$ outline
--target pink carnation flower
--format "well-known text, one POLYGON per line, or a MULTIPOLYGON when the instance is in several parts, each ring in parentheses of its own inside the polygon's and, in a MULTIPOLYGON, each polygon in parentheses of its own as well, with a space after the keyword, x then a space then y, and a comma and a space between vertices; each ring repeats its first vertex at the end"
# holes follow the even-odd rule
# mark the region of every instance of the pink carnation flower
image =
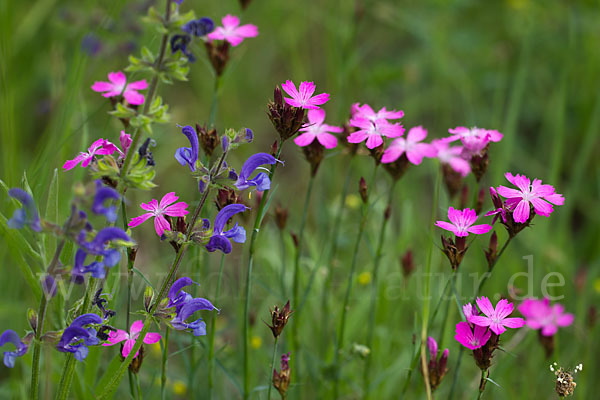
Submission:
POLYGON ((421 125, 410 129, 405 139, 401 137, 394 140, 385 151, 381 160, 382 163, 390 163, 396 161, 401 155, 405 153, 408 160, 415 165, 419 165, 422 161, 423 157, 435 157, 436 153, 436 149, 432 145, 424 143, 420 143, 427 135, 427 131, 421 125))
MULTIPOLYGON (((122 356, 126 358, 129 354, 135 343, 143 327, 143 323, 141 320, 137 320, 130 326, 130 334, 123 330, 111 331, 109 334, 108 342, 103 344, 103 346, 111 346, 119 343, 125 341, 122 351, 122 356)), ((158 333, 148 332, 143 339, 143 343, 148 344, 152 344, 157 342, 161 339, 161 335, 158 333)), ((139 349, 134 356, 135 359, 139 354, 139 349)))
POLYGON ((403 126, 399 124, 392 124, 384 119, 380 119, 373 122, 367 119, 361 118, 354 118, 349 121, 349 125, 360 129, 349 135, 347 139, 349 143, 360 143, 366 140, 366 147, 372 149, 383 144, 383 137, 395 138, 401 136, 404 132, 403 126))
POLYGON ((443 164, 449 165, 452 169, 463 177, 467 176, 471 170, 469 162, 461 156, 463 153, 464 148, 461 146, 456 146, 450 147, 448 140, 432 140, 432 144, 435 148, 437 152, 436 156, 440 161, 443 164))
POLYGON ((474 210, 467 208, 463 210, 459 210, 449 207, 448 212, 448 217, 451 223, 444 221, 438 221, 434 224, 443 229, 453 232, 458 237, 465 237, 469 235, 469 233, 478 234, 484 234, 488 232, 492 229, 492 226, 487 224, 473 225, 477 219, 477 215, 474 210))
POLYGON ((534 178, 533 183, 526 176, 518 174, 514 176, 510 173, 506 173, 505 176, 511 183, 519 188, 518 190, 501 186, 497 187, 497 193, 507 199, 506 204, 513 212, 514 222, 523 223, 529 219, 530 213, 530 205, 532 205, 536 214, 548 217, 553 211, 553 205, 564 205, 564 198, 561 194, 555 193, 555 189, 552 185, 542 184, 542 181, 534 178))
POLYGON ((560 304, 555 304, 551 306, 548 297, 541 300, 531 298, 523 301, 518 307, 519 312, 526 318, 526 323, 529 328, 541 331, 542 336, 552 336, 557 332, 559 327, 565 327, 571 325, 574 320, 574 315, 570 313, 565 313, 564 307, 560 304))
POLYGON ((185 216, 190 212, 186 210, 188 205, 184 202, 179 202, 174 204, 178 199, 174 192, 169 192, 163 196, 159 204, 157 200, 153 199, 148 203, 141 203, 140 207, 149 212, 137 217, 132 218, 128 225, 130 227, 134 227, 141 224, 151 217, 155 217, 155 229, 158 236, 162 236, 165 231, 170 231, 171 229, 170 225, 164 215, 175 217, 185 216))
POLYGON ((72 160, 67 160, 63 165, 63 169, 69 170, 81 163, 81 166, 85 168, 92 162, 95 156, 100 155, 110 155, 119 150, 116 146, 107 140, 102 138, 97 140, 89 147, 87 152, 82 152, 72 160))
POLYGON ((239 18, 228 14, 222 18, 222 22, 223 26, 216 27, 214 31, 208 34, 207 36, 210 41, 215 40, 225 40, 235 47, 239 45, 245 38, 255 37, 258 36, 258 30, 257 26, 250 24, 239 26, 240 22, 239 18))
POLYGON ((362 106, 358 103, 354 103, 351 107, 352 118, 357 119, 367 119, 374 122, 380 119, 393 120, 402 118, 404 116, 404 112, 402 110, 398 111, 394 110, 388 111, 385 107, 381 108, 377 113, 367 104, 362 105, 362 106))
POLYGON ((501 299, 494 308, 487 297, 479 297, 476 301, 480 311, 486 316, 472 315, 470 318, 470 322, 475 325, 482 327, 489 327, 491 331, 498 335, 500 335, 506 331, 506 327, 511 328, 519 328, 525 325, 525 321, 521 318, 507 318, 513 311, 513 304, 508 302, 506 299, 501 299))
POLYGON ((464 147, 463 152, 464 155, 469 156, 479 154, 491 142, 498 142, 503 138, 503 134, 495 130, 490 130, 474 127, 470 129, 465 127, 460 126, 453 129, 449 129, 449 133, 453 134, 446 140, 451 142, 460 139, 464 147))
POLYGON ((339 133, 343 131, 342 127, 328 125, 323 123, 325 119, 326 114, 323 109, 310 109, 307 114, 309 122, 300 129, 300 132, 304 132, 296 137, 294 141, 298 146, 303 147, 310 144, 314 141, 315 137, 321 145, 328 149, 335 148, 337 145, 337 138, 330 132, 339 133))
POLYGON ((469 349, 474 350, 479 348, 483 346, 487 343, 491 336, 491 332, 485 327, 478 326, 476 325, 472 327, 468 322, 461 321, 456 325, 455 332, 455 339, 464 346, 469 349))
POLYGON ((144 80, 137 81, 127 84, 127 80, 125 75, 122 71, 108 73, 109 82, 97 81, 90 87, 97 92, 104 92, 103 97, 114 97, 122 94, 125 99, 129 104, 136 105, 140 105, 144 103, 144 96, 137 91, 140 90, 145 90, 148 86, 147 82, 144 80))
POLYGON ((312 82, 304 81, 300 83, 298 90, 293 82, 287 79, 286 82, 281 85, 283 89, 291 98, 284 97, 285 102, 291 106, 306 109, 319 109, 319 106, 325 103, 330 99, 330 94, 324 93, 313 96, 316 88, 315 84, 312 82))

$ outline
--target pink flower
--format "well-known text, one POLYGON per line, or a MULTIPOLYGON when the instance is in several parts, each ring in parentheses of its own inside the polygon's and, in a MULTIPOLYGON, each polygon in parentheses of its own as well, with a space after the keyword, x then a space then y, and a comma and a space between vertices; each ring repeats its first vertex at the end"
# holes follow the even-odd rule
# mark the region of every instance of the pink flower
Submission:
POLYGON ((239 18, 228 14, 222 18, 222 27, 216 27, 214 31, 208 34, 208 38, 210 41, 215 40, 225 40, 235 47, 239 45, 245 38, 255 37, 258 36, 258 30, 257 26, 250 24, 239 26, 240 22, 239 18))
POLYGON ((485 327, 489 326, 490 330, 496 334, 499 335, 506 331, 506 327, 511 328, 519 328, 525 325, 525 321, 521 318, 506 318, 513 312, 513 304, 508 302, 506 299, 501 299, 497 304, 495 310, 488 297, 479 297, 476 302, 480 310, 485 316, 471 316, 470 321, 473 324, 481 327, 485 327))
POLYGON ((373 122, 380 119, 393 120, 402 118, 404 116, 404 112, 402 110, 398 111, 394 110, 388 111, 385 107, 381 108, 377 113, 367 104, 361 106, 358 102, 351 105, 351 113, 353 119, 367 119, 373 122))
POLYGON ((155 229, 158 236, 162 236, 165 230, 170 231, 171 229, 170 225, 164 215, 175 217, 184 216, 190 212, 186 210, 188 205, 184 202, 173 203, 179 199, 175 194, 175 192, 169 192, 163 196, 159 204, 157 200, 153 199, 148 203, 141 203, 140 207, 149 212, 137 217, 131 219, 128 225, 130 227, 135 227, 146 221, 148 218, 155 217, 155 229))
POLYGON ((564 307, 560 304, 555 304, 551 306, 548 297, 541 300, 531 298, 523 301, 518 307, 519 312, 526 318, 526 323, 529 328, 538 330, 541 329, 542 336, 552 336, 557 332, 559 327, 565 327, 571 325, 574 320, 574 315, 570 313, 564 313, 564 307))
POLYGON ((136 105, 140 105, 144 103, 144 96, 136 91, 141 90, 145 90, 148 86, 146 81, 144 80, 137 81, 127 84, 127 80, 125 74, 120 71, 116 72, 112 72, 107 75, 110 82, 96 81, 91 88, 97 92, 104 92, 103 97, 114 97, 122 94, 125 99, 129 104, 136 105))
POLYGON ((284 84, 281 85, 283 89, 291 98, 284 97, 285 102, 291 106, 306 109, 318 109, 318 106, 326 103, 329 99, 331 95, 324 93, 313 96, 316 88, 315 84, 312 82, 304 81, 300 83, 298 92, 295 85, 291 80, 287 80, 284 84))
POLYGON ((415 165, 419 165, 422 161, 423 157, 435 157, 436 153, 436 149, 432 145, 424 143, 420 143, 427 135, 427 131, 421 125, 410 129, 405 139, 401 137, 394 140, 385 151, 381 160, 382 163, 390 163, 396 161, 401 155, 405 153, 408 160, 415 165))
POLYGON ((124 130, 123 129, 120 133, 120 141, 122 149, 123 150, 119 152, 124 156, 127 153, 132 142, 132 139, 130 135, 126 134, 124 130))
POLYGON ((383 144, 383 136, 394 138, 401 136, 404 132, 403 126, 399 124, 392 124, 384 119, 380 119, 373 122, 367 119, 361 118, 352 118, 349 123, 353 127, 359 128, 359 130, 350 134, 347 139, 349 143, 360 143, 366 140, 366 144, 367 148, 372 149, 383 144))
POLYGON ((312 109, 308 111, 308 119, 309 123, 304 125, 300 130, 300 132, 304 132, 295 138, 294 141, 298 146, 303 147, 312 143, 315 138, 326 148, 329 149, 333 148, 337 146, 337 138, 329 132, 338 133, 343 131, 342 127, 328 125, 323 123, 324 122, 326 113, 323 109, 312 109))
MULTIPOLYGON (((111 346, 119 343, 125 340, 125 342, 122 351, 122 356, 126 358, 129 354, 134 345, 137 338, 143 327, 143 323, 141 320, 137 320, 131 325, 129 334, 123 330, 111 331, 109 334, 108 343, 103 343, 103 346, 111 346)), ((158 342, 161 338, 161 334, 149 332, 145 336, 142 343, 151 344, 158 342)), ((135 359, 139 354, 139 350, 137 351, 134 357, 135 359)))
POLYGON ((460 126, 453 129, 449 129, 449 133, 453 134, 446 140, 451 142, 460 139, 464 146, 463 153, 468 156, 473 155, 480 154, 483 149, 491 142, 498 142, 503 138, 503 134, 495 130, 488 130, 474 127, 469 129, 465 127, 460 126))
POLYGON ((487 343, 491 336, 491 332, 485 327, 477 326, 472 327, 468 322, 461 321, 456 325, 455 334, 455 339, 464 346, 469 349, 474 350, 479 348, 483 346, 487 343))
POLYGON ((455 171, 461 174, 462 177, 466 177, 471 170, 469 162, 462 157, 464 148, 461 146, 450 147, 448 140, 432 140, 432 144, 438 152, 436 156, 442 164, 447 164, 455 171))
POLYGON ((548 217, 553 211, 553 205, 564 205, 564 198, 561 194, 555 193, 555 189, 552 185, 542 184, 542 181, 534 178, 533 183, 526 176, 518 174, 514 176, 510 173, 506 173, 505 176, 511 183, 519 188, 519 190, 500 186, 496 189, 499 194, 507 199, 506 203, 513 212, 514 222, 523 223, 529 219, 530 213, 530 205, 532 205, 536 214, 548 217))
POLYGON ((87 167, 96 155, 110 155, 119 150, 116 146, 107 140, 102 138, 97 140, 89 147, 87 152, 82 152, 72 160, 67 160, 63 165, 63 169, 68 170, 72 169, 80 163, 83 168, 87 167))
POLYGON ((477 219, 477 216, 474 210, 467 208, 463 210, 457 210, 450 206, 448 212, 448 217, 451 223, 444 221, 437 221, 435 225, 443 229, 453 232, 458 237, 466 237, 469 233, 478 234, 484 234, 488 232, 492 229, 492 226, 487 224, 473 225, 477 219))

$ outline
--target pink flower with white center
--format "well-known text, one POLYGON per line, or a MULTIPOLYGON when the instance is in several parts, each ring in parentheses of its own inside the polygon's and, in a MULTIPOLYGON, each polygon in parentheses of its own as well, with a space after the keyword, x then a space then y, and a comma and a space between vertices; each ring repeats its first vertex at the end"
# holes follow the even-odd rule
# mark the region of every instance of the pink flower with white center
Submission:
POLYGON ((470 173, 471 169, 469 162, 465 159, 462 156, 464 148, 461 146, 456 146, 450 147, 447 140, 440 139, 431 141, 437 152, 436 156, 440 161, 443 164, 449 165, 455 172, 460 173, 462 177, 466 177, 470 173))
POLYGON ((127 102, 132 105, 140 105, 144 103, 144 95, 140 94, 137 90, 145 90, 148 86, 146 80, 135 81, 128 84, 125 74, 121 71, 108 73, 109 82, 101 81, 96 81, 91 88, 97 92, 106 92, 102 94, 105 97, 114 97, 122 94, 127 102))
POLYGON ((222 22, 223 26, 216 27, 214 31, 208 34, 207 36, 210 41, 215 40, 223 40, 229 42, 232 46, 236 47, 246 38, 254 37, 258 36, 258 30, 257 26, 250 24, 239 26, 240 22, 239 18, 228 14, 222 18, 222 22))
POLYGON ((460 126, 453 129, 449 129, 449 133, 453 134, 446 140, 451 142, 460 139, 464 147, 463 151, 469 155, 474 155, 478 154, 491 142, 498 142, 503 138, 503 134, 495 130, 490 130, 474 127, 469 129, 465 127, 460 126))
POLYGON ((526 318, 526 324, 530 329, 541 330, 542 336, 552 336, 557 332, 559 327, 565 327, 571 325, 574 320, 574 315, 570 313, 565 313, 564 307, 558 303, 551 306, 548 297, 541 300, 531 298, 523 301, 518 307, 519 312, 526 318))
POLYGON ((518 223, 524 223, 529 219, 530 213, 530 205, 532 205, 536 214, 548 217, 553 211, 553 205, 564 205, 564 198, 561 194, 555 193, 555 189, 552 185, 544 184, 538 179, 534 179, 532 183, 526 176, 518 174, 514 176, 510 173, 506 173, 505 178, 520 189, 518 190, 501 186, 497 187, 497 193, 507 199, 506 204, 513 212, 514 221, 518 223))
POLYGON ((72 160, 67 160, 63 165, 63 169, 69 170, 81 163, 81 166, 85 168, 92 162, 95 156, 100 155, 110 155, 119 150, 116 146, 107 140, 102 138, 97 140, 89 147, 87 152, 82 152, 72 160))
POLYGON ((327 149, 331 149, 337 147, 337 138, 330 133, 339 133, 343 131, 342 127, 328 125, 323 123, 325 119, 326 114, 323 109, 310 109, 307 114, 309 122, 302 127, 299 131, 304 132, 296 137, 294 141, 298 146, 303 147, 312 143, 315 138, 327 149))
POLYGON ((140 207, 149 212, 137 217, 132 218, 128 225, 130 227, 134 227, 141 224, 151 217, 155 217, 155 229, 158 236, 162 236, 165 231, 170 231, 171 229, 170 225, 164 215, 175 217, 185 216, 190 212, 186 210, 188 205, 184 202, 173 203, 177 201, 179 197, 175 195, 175 192, 169 192, 163 196, 159 204, 157 200, 153 199, 148 203, 141 203, 140 207))
POLYGON ((513 311, 513 304, 508 302, 506 299, 501 299, 494 308, 487 297, 479 297, 476 301, 480 311, 486 316, 471 316, 470 321, 473 324, 482 327, 489 327, 491 331, 498 335, 500 335, 506 331, 506 327, 511 328, 519 328, 525 325, 525 321, 521 318, 517 317, 509 318, 508 317, 513 311))
POLYGON ((403 126, 399 124, 392 124, 384 119, 380 119, 373 122, 367 119, 361 118, 354 118, 350 120, 349 125, 360 129, 359 130, 350 134, 347 139, 349 143, 360 143, 366 140, 366 147, 372 149, 383 144, 383 136, 393 138, 401 136, 404 132, 403 126))
MULTIPOLYGON (((111 346, 119 343, 125 341, 122 351, 122 355, 125 359, 129 355, 144 325, 141 320, 137 320, 130 326, 130 334, 123 330, 111 331, 109 334, 108 342, 101 345, 106 346, 111 346)), ((144 336, 143 343, 148 344, 153 344, 158 342, 163 337, 158 333, 149 332, 144 336)), ((139 350, 135 353, 134 360, 139 354, 139 350)))
POLYGON ((382 163, 390 163, 396 161, 401 155, 405 153, 408 160, 415 165, 419 165, 422 161, 423 157, 436 157, 436 149, 430 144, 424 143, 420 143, 427 135, 427 130, 420 126, 410 128, 406 138, 401 137, 394 140, 385 151, 381 160, 382 163))
POLYGON ((285 102, 291 106, 304 109, 319 109, 319 106, 325 103, 330 99, 330 94, 324 93, 313 96, 316 89, 314 82, 304 81, 300 83, 298 90, 293 82, 287 79, 286 82, 281 85, 283 89, 291 98, 284 97, 285 102))
POLYGON ((448 212, 448 217, 451 223, 444 221, 437 221, 435 225, 443 229, 453 232, 458 237, 465 237, 469 235, 469 233, 478 234, 484 234, 488 232, 492 229, 492 226, 487 224, 473 225, 477 219, 477 215, 474 210, 467 208, 463 210, 459 210, 449 207, 448 212))
POLYGON ((363 119, 367 119, 373 122, 380 119, 393 120, 402 118, 404 116, 404 112, 401 109, 400 111, 392 110, 388 111, 384 106, 376 113, 368 104, 361 105, 358 103, 354 103, 351 107, 352 118, 363 119))
POLYGON ((456 326, 455 335, 455 339, 464 346, 469 349, 474 350, 479 348, 483 346, 487 343, 491 336, 491 332, 487 328, 476 325, 472 327, 468 322, 460 321, 456 326))

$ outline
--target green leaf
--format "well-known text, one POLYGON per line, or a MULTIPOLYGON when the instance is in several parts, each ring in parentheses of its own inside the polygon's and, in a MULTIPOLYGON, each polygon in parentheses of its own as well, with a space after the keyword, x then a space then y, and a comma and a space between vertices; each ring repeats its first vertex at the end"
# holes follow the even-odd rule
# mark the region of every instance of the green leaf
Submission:
POLYGON ((117 353, 108 366, 102 377, 96 386, 96 392, 102 392, 107 385, 110 380, 116 373, 122 363, 120 354, 117 351, 117 353))
MULTIPOLYGON (((52 179, 49 186, 44 218, 45 220, 59 224, 58 209, 59 183, 58 180, 58 169, 55 168, 52 179)), ((56 249, 57 241, 55 235, 49 234, 44 237, 45 244, 45 248, 51 252, 56 249)), ((49 263, 50 259, 46 259, 46 263, 49 263)))
POLYGON ((501 386, 490 378, 489 377, 484 379, 486 379, 486 380, 499 387, 502 388, 501 386))
POLYGON ((132 270, 142 278, 146 284, 152 288, 154 290, 155 290, 154 286, 152 284, 145 276, 140 270, 135 267, 133 267, 132 270))

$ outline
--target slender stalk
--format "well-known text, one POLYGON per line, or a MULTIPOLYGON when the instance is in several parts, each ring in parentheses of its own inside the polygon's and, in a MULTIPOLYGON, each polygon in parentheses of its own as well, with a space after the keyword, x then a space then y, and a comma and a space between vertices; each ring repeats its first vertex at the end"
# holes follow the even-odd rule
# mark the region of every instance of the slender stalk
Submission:
POLYGON ((167 372, 168 349, 168 345, 170 329, 169 327, 166 327, 163 349, 161 368, 161 399, 165 399, 166 390, 167 372))
POLYGON ((306 193, 305 198, 300 227, 298 234, 298 242, 296 246, 296 251, 294 267, 293 286, 293 306, 296 307, 297 311, 293 321, 291 333, 292 333, 292 343, 295 355, 295 372, 296 376, 300 376, 300 359, 299 352, 300 344, 298 339, 299 311, 299 288, 300 284, 299 280, 300 268, 300 260, 303 242, 303 233, 305 228, 313 185, 315 178, 315 174, 311 174, 306 193))
MULTIPOLYGON (((427 399, 432 400, 432 393, 429 378, 429 373, 427 365, 426 343, 430 309, 430 294, 431 278, 430 280, 433 248, 433 241, 430 241, 428 254, 424 277, 424 297, 422 313, 422 321, 420 353, 421 365, 426 389, 427 399)), ((432 203, 432 209, 430 227, 430 237, 433 237, 433 230, 438 204, 440 180, 440 173, 438 169, 434 191, 434 197, 432 203)))
MULTIPOLYGON (((171 282, 177 272, 184 254, 189 244, 183 243, 179 249, 167 276, 162 284, 158 295, 144 321, 143 327, 134 345, 126 359, 122 362, 119 368, 113 376, 108 381, 103 392, 98 397, 98 399, 105 399, 110 398, 117 387, 130 363, 133 359, 133 357, 142 345, 143 340, 148 331, 153 320, 153 316, 156 309, 164 297, 171 286, 171 282)), ((188 238, 207 200, 210 189, 210 187, 205 190, 188 226, 186 236, 188 238)), ((224 152, 219 160, 217 168, 212 171, 218 173, 228 152, 224 152)), ((210 179, 211 183, 215 176, 211 175, 210 179)))
POLYGON ((270 367, 268 377, 269 375, 268 389, 267 396, 267 400, 271 400, 271 393, 273 385, 273 372, 276 359, 276 355, 278 342, 278 335, 274 340, 273 349, 270 367))
MULTIPOLYGON (((215 362, 214 353, 215 331, 216 323, 216 317, 213 315, 210 328, 209 337, 208 365, 208 400, 212 399, 212 394, 214 386, 214 366, 215 362)), ((225 263, 225 253, 221 257, 219 272, 214 300, 217 302, 219 298, 220 294, 222 279, 223 272, 225 263)))
POLYGON ((222 81, 220 75, 215 76, 215 82, 214 86, 212 99, 210 111, 209 115, 208 126, 209 129, 214 125, 218 108, 218 103, 222 81))
POLYGON ((478 400, 481 399, 486 386, 486 378, 487 370, 482 370, 481 373, 481 378, 479 386, 479 394, 477 398, 478 400))
POLYGON ((286 293, 287 293, 285 280, 286 266, 286 256, 285 241, 285 237, 284 233, 287 232, 283 229, 279 231, 280 235, 279 234, 280 242, 280 254, 281 258, 280 263, 280 274, 281 294, 282 298, 286 298, 286 293))
MULTIPOLYGON (((34 400, 38 398, 38 392, 40 369, 40 355, 41 351, 40 344, 40 339, 43 332, 48 300, 47 295, 42 289, 39 309, 38 309, 33 352, 32 373, 30 389, 30 399, 34 400)), ((66 242, 64 238, 58 244, 50 264, 47 269, 47 273, 51 276, 54 272, 54 270, 59 264, 59 259, 66 242)), ((66 222, 69 226, 70 220, 66 222)))
POLYGON ((376 321, 377 296, 378 292, 378 272, 383 252, 383 248, 385 237, 386 228, 390 217, 389 213, 392 204, 394 191, 397 181, 394 179, 389 190, 388 199, 386 205, 379 235, 376 253, 373 266, 371 289, 371 293, 369 317, 369 322, 367 326, 367 337, 366 344, 367 348, 371 349, 371 352, 365 361, 365 365, 363 373, 363 393, 366 400, 369 396, 370 372, 373 356, 373 342, 374 328, 376 321))
MULTIPOLYGON (((243 399, 248 399, 250 394, 250 377, 249 354, 249 308, 253 265, 256 241, 262 222, 264 209, 269 192, 267 189, 263 194, 257 212, 250 241, 248 262, 246 275, 245 290, 243 330, 242 334, 243 338, 243 368, 244 372, 243 395, 243 399)), ((269 177, 272 181, 272 179, 278 163, 274 163, 270 168, 269 177)), ((278 142, 278 151, 276 157, 278 160, 281 153, 283 142, 278 142)))

